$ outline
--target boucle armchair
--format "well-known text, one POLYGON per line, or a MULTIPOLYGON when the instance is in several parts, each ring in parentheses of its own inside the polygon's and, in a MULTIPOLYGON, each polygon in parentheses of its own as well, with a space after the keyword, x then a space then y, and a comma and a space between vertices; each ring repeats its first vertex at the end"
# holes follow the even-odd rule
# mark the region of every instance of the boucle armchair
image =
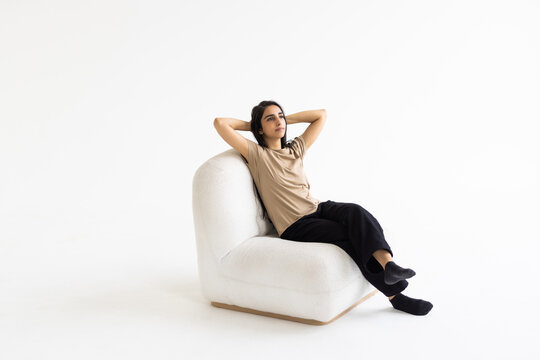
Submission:
POLYGON ((229 149, 207 160, 195 172, 192 185, 192 201, 194 225, 197 249, 199 278, 203 296, 209 300, 213 306, 316 325, 328 324, 376 293, 377 289, 364 278, 355 262, 346 252, 336 245, 316 242, 298 242, 279 238, 277 232, 268 218, 263 218, 263 209, 256 192, 256 188, 244 158, 234 149, 229 149))

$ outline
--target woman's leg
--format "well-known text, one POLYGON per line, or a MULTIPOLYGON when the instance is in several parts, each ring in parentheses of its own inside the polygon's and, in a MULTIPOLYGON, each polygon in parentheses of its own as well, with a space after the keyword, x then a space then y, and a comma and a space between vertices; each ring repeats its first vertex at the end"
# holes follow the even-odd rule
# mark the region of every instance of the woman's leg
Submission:
POLYGON ((393 253, 390 246, 385 239, 383 230, 379 223, 371 213, 358 204, 352 203, 336 202, 329 200, 320 204, 320 217, 338 222, 346 226, 351 240, 355 243, 362 258, 364 264, 374 260, 378 262, 380 266, 370 266, 377 272, 383 271, 385 266, 388 261, 392 261, 393 253))
POLYGON ((365 264, 362 259, 358 250, 360 248, 351 241, 347 227, 343 224, 332 220, 320 218, 320 214, 316 213, 306 218, 301 219, 292 225, 282 233, 281 238, 289 240, 305 242, 318 242, 334 244, 344 250, 355 262, 366 279, 377 289, 387 296, 394 295, 404 290, 408 285, 407 281, 403 280, 391 285, 385 283, 381 265, 374 259, 365 264))
POLYGON ((393 255, 389 245, 384 238, 384 233, 381 226, 374 216, 361 206, 354 203, 347 203, 335 202, 330 200, 322 203, 319 209, 321 217, 341 222, 348 228, 349 236, 355 245, 359 248, 358 251, 363 257, 364 264, 369 264, 369 262, 377 261, 379 266, 370 266, 369 269, 375 272, 384 271, 384 281, 388 284, 393 284, 401 280, 407 279, 415 275, 414 269, 402 268, 393 261, 393 255))
POLYGON ((414 271, 410 269, 403 269, 393 262, 393 253, 385 239, 382 228, 376 219, 365 209, 358 204, 329 201, 320 204, 318 211, 319 216, 326 219, 331 219, 345 225, 350 238, 356 250, 361 252, 360 268, 370 283, 377 284, 377 288, 387 296, 395 309, 417 315, 425 315, 434 307, 429 301, 411 298, 400 293, 409 285, 405 279, 414 275, 414 271), (370 270, 364 272, 366 268, 370 270))
POLYGON ((378 250, 377 250, 372 254, 375 259, 380 263, 383 268, 384 269, 386 265, 389 261, 393 261, 393 257, 392 256, 387 250, 380 249, 378 250))

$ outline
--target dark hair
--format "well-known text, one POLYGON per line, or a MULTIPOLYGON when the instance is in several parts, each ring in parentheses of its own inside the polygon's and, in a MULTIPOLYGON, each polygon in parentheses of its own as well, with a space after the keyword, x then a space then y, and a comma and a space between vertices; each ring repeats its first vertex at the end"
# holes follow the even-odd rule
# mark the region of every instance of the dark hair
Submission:
MULTIPOLYGON (((291 147, 291 142, 287 143, 287 120, 285 114, 282 107, 276 102, 272 100, 265 100, 267 101, 262 101, 257 105, 253 107, 251 114, 251 131, 260 146, 267 148, 269 147, 263 137, 263 135, 259 134, 259 130, 262 130, 262 126, 261 122, 263 114, 266 108, 271 105, 275 105, 278 106, 283 114, 286 123, 284 136, 281 139, 281 149, 284 149, 286 147, 291 147)), ((263 208, 263 218, 267 218, 267 211, 263 201, 260 196, 258 189, 256 187, 257 191, 257 195, 263 208)))

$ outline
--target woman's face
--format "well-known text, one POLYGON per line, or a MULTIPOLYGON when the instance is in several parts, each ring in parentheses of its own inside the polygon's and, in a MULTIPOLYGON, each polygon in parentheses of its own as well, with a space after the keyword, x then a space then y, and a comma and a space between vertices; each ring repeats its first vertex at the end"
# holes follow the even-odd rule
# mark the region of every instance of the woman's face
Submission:
POLYGON ((262 130, 259 130, 259 134, 261 134, 269 138, 276 138, 281 139, 285 135, 286 125, 284 115, 279 107, 275 105, 270 105, 265 108, 265 110, 261 119, 262 130))

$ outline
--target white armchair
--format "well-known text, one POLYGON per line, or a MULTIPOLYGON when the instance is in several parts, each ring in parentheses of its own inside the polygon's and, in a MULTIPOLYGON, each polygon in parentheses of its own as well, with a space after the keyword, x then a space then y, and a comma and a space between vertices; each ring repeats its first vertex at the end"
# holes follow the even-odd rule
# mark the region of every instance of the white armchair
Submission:
POLYGON ((202 293, 214 306, 316 325, 328 324, 376 293, 377 289, 364 278, 355 262, 346 252, 336 245, 316 242, 298 242, 279 238, 277 232, 269 220, 263 218, 263 210, 256 192, 256 188, 244 158, 234 149, 229 149, 209 159, 198 168, 193 179, 192 205, 198 258, 198 267, 202 293))

